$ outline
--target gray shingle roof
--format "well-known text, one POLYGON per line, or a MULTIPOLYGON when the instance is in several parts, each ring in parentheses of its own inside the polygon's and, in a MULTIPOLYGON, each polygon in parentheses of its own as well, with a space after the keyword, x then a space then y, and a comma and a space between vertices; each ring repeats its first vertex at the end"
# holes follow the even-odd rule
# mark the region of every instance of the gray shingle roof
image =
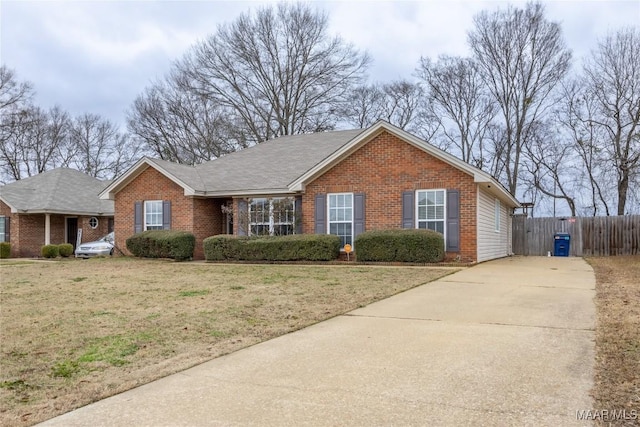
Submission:
POLYGON ((202 187, 191 187, 197 190, 202 190, 211 192, 222 191, 228 192, 286 190, 287 186, 362 132, 362 129, 326 132, 281 137, 194 167, 202 182, 202 187))
POLYGON ((96 215, 114 215, 114 202, 110 200, 100 200, 97 195, 112 182, 108 181, 101 181, 76 170, 65 168, 58 168, 2 186, 0 186, 0 198, 15 210, 31 213, 43 212, 96 215))

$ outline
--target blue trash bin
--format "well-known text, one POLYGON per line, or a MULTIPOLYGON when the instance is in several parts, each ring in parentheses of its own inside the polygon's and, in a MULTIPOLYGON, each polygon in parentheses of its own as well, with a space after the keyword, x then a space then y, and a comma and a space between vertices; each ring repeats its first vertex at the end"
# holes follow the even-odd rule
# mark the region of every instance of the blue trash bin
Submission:
POLYGON ((561 256, 568 257, 570 250, 570 235, 567 233, 556 233, 554 236, 554 256, 561 256))

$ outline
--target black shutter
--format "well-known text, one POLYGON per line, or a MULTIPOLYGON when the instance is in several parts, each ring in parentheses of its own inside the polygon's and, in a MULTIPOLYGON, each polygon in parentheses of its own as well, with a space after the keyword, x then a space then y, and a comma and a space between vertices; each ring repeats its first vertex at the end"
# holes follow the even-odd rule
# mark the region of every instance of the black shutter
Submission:
POLYGON ((326 211, 326 194, 316 194, 315 199, 315 234, 327 234, 326 211))
POLYGON ((413 191, 407 191, 402 193, 402 228, 408 229, 415 228, 414 211, 414 207, 415 195, 413 191))
POLYGON ((248 204, 247 200, 241 199, 238 202, 238 215, 239 217, 237 223, 238 230, 237 233, 238 236, 245 236, 248 234, 248 230, 247 230, 249 218, 248 215, 248 204))
POLYGON ((354 231, 353 235, 354 241, 357 236, 361 233, 365 231, 365 193, 354 193, 354 231))
POLYGON ((10 242, 10 217, 6 216, 4 222, 5 220, 5 228, 4 233, 5 231, 5 242, 10 242))
POLYGON ((447 190, 447 204, 446 209, 447 213, 446 218, 446 252, 460 252, 460 241, 459 218, 459 190, 447 190))
POLYGON ((162 220, 163 230, 170 230, 171 228, 171 201, 163 201, 162 208, 163 215, 162 220))
POLYGON ((303 234, 302 219, 302 196, 296 196, 294 200, 294 212, 295 230, 295 234, 303 234))
POLYGON ((134 233, 139 233, 143 231, 143 217, 142 202, 135 202, 134 205, 134 233))

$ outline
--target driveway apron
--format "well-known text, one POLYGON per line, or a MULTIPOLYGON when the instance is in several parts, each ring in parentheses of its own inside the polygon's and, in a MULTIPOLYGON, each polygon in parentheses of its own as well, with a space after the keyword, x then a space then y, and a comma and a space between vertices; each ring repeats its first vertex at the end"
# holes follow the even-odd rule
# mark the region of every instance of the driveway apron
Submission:
POLYGON ((512 257, 480 264, 349 313, 275 339, 239 351, 79 409, 42 423, 47 426, 338 426, 342 425, 397 426, 581 426, 589 423, 577 419, 577 412, 594 408, 589 393, 592 386, 594 356, 595 278, 591 267, 580 258, 512 257))

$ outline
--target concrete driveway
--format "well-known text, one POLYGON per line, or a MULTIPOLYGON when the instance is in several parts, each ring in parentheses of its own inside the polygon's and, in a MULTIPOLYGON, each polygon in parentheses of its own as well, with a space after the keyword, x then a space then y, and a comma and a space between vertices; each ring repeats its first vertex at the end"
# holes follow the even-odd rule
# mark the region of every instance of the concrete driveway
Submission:
POLYGON ((595 284, 593 270, 580 258, 515 257, 484 263, 363 308, 288 335, 265 342, 49 420, 46 426, 175 426, 240 425, 269 426, 295 425, 430 426, 582 426, 589 422, 576 420, 576 411, 594 409, 589 393, 593 374, 595 310, 593 301, 595 284))

